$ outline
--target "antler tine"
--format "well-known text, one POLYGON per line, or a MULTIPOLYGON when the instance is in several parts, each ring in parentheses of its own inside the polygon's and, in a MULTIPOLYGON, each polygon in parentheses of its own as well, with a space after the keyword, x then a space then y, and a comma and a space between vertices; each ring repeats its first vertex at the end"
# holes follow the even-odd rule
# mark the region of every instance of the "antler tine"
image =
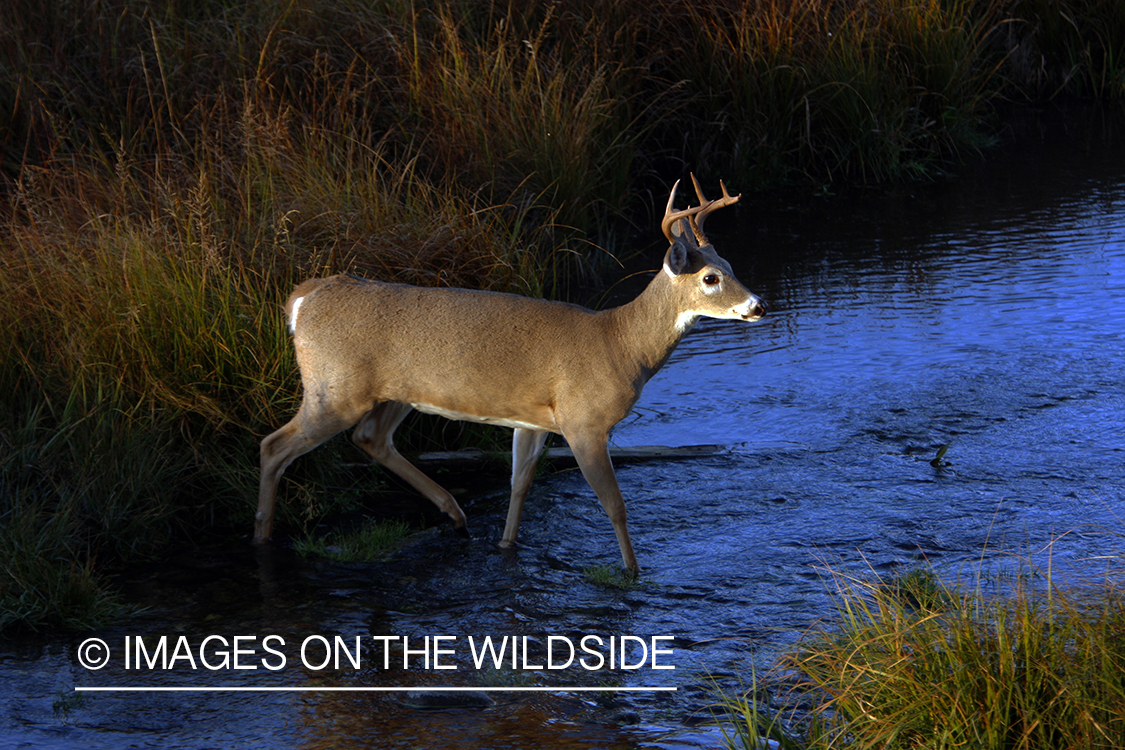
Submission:
POLYGON ((671 189, 664 216, 661 223, 661 228, 663 233, 670 242, 674 242, 672 231, 672 225, 679 217, 675 216, 673 210, 674 201, 677 189, 680 181, 678 179, 671 189))
POLYGON ((701 206, 705 206, 710 202, 705 197, 702 192, 700 184, 694 174, 695 173, 690 173, 691 179, 701 206))
POLYGON ((698 196, 701 204, 702 209, 695 217, 694 222, 700 233, 702 232, 703 225, 707 215, 720 208, 734 204, 740 199, 741 195, 731 197, 726 188, 724 183, 720 180, 723 197, 709 202, 703 195, 699 184, 693 173, 691 176, 698 196))
MULTIPOLYGON (((675 222, 682 218, 695 216, 705 210, 707 203, 693 208, 676 211, 672 210, 679 182, 678 179, 672 187, 664 216, 661 223, 661 228, 663 233, 670 242, 674 242, 673 229, 675 222)), ((693 232, 694 230, 698 240, 700 234, 693 221, 693 232)))

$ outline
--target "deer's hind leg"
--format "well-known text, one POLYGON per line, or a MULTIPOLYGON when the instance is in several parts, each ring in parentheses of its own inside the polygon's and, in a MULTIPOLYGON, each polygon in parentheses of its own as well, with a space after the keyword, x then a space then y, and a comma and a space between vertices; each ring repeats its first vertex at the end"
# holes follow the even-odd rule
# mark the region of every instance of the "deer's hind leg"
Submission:
POLYGON ((256 514, 253 540, 258 543, 271 537, 278 485, 283 472, 298 457, 312 450, 356 422, 360 415, 336 412, 325 406, 325 401, 306 395, 298 412, 289 422, 262 440, 260 447, 260 482, 258 510, 256 514))
POLYGON ((406 481, 453 519, 456 528, 466 534, 466 516, 450 493, 427 476, 402 456, 393 445, 393 432, 413 408, 408 404, 392 401, 379 402, 360 419, 352 436, 353 442, 367 453, 376 461, 406 481))

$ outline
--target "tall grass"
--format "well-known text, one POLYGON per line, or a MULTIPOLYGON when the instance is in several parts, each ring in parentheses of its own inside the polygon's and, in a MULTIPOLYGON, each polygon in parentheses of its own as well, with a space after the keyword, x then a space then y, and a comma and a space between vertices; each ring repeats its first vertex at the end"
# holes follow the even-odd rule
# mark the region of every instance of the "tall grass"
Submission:
POLYGON ((865 181, 922 175, 949 155, 982 145, 981 121, 991 94, 987 44, 998 20, 997 3, 975 4, 938 0, 851 2, 844 0, 784 0, 764 2, 694 6, 690 27, 696 32, 687 58, 692 80, 704 82, 698 97, 706 117, 694 122, 701 140, 716 151, 715 159, 733 160, 739 170, 773 181, 799 171, 812 180, 830 183, 841 178, 865 181))
POLYGON ((1063 590, 1047 576, 1027 571, 1002 592, 984 578, 968 586, 946 583, 926 569, 911 580, 860 580, 837 574, 837 617, 829 628, 808 634, 781 662, 802 677, 798 688, 811 708, 801 720, 785 724, 776 711, 736 696, 723 697, 724 710, 739 729, 730 737, 749 737, 766 726, 788 746, 807 748, 899 748, 1013 750, 1120 748, 1125 744, 1125 593, 1111 581, 1063 590))
MULTIPOLYGON (((1043 58, 1054 88, 1116 97, 1121 66, 1120 6, 1095 0, 978 0, 790 0, 688 4, 665 0, 546 2, 291 0, 285 3, 159 2, 39 3, 15 0, 0 5, 0 307, 3 466, 0 547, 31 559, 52 548, 64 551, 53 571, 9 563, 0 582, 6 601, 40 601, 44 607, 3 606, 4 622, 77 621, 45 583, 53 575, 101 596, 100 571, 116 559, 151 552, 184 525, 208 528, 249 517, 256 478, 256 441, 291 415, 298 397, 293 358, 278 308, 296 281, 313 274, 348 272, 418 284, 482 287, 546 296, 565 295, 576 272, 601 268, 599 247, 616 250, 633 229, 620 215, 644 212, 684 165, 751 186, 787 181, 876 180, 923 174, 982 141, 990 98, 1011 81, 1039 92, 1039 79, 1014 63, 1043 58)), ((293 524, 310 511, 282 503, 293 524)))
POLYGON ((1047 0, 1017 0, 1009 3, 1012 19, 1005 30, 1007 47, 1006 74, 1027 95, 1040 97, 1064 94, 1120 100, 1125 94, 1125 4, 1109 0, 1069 0, 1062 2, 1047 0))
POLYGON ((943 605, 918 609, 886 585, 843 581, 840 630, 813 640, 794 662, 814 686, 828 693, 837 735, 860 747, 997 748, 1107 748, 1125 745, 1125 592, 1108 586, 1089 599, 1080 592, 1066 593, 1047 578, 1041 587, 1030 583, 1030 576, 1018 579, 1013 592, 991 597, 983 588, 961 589, 941 586, 943 605))
MULTIPOLYGON (((7 345, 0 357, 0 386, 9 397, 0 408, 3 424, 34 424, 10 437, 0 512, 0 547, 14 561, 3 568, 0 626, 11 622, 85 624, 104 608, 106 587, 99 573, 106 563, 157 550, 172 528, 199 521, 211 526, 249 518, 256 472, 256 440, 292 416, 298 396, 292 352, 279 307, 295 283, 309 275, 346 271, 428 285, 485 286, 542 295, 549 284, 551 256, 540 239, 554 227, 553 208, 522 196, 519 203, 493 204, 450 182, 437 184, 417 172, 417 161, 392 160, 361 131, 342 136, 317 128, 300 128, 265 98, 248 100, 235 119, 221 124, 228 137, 199 140, 189 155, 119 150, 23 166, 9 196, 0 290, 0 320, 7 345), (21 480, 43 453, 51 455, 50 482, 21 480)), ((307 509, 287 504, 287 521, 298 521, 307 509)))
POLYGON ((173 446, 167 430, 112 409, 87 410, 77 397, 64 405, 62 419, 51 418, 46 403, 21 414, 6 410, 0 432, 0 584, 0 628, 19 623, 34 626, 50 622, 75 627, 89 626, 122 611, 96 563, 99 555, 118 560, 136 560, 157 550, 176 529, 170 504, 153 500, 154 491, 166 491, 187 476, 188 457, 173 446))
POLYGON ((431 131, 429 146, 447 170, 502 194, 521 194, 556 207, 558 222, 586 234, 606 233, 605 219, 625 208, 630 170, 637 142, 644 133, 635 77, 622 61, 600 61, 596 49, 572 57, 547 42, 554 29, 556 8, 551 7, 537 26, 522 28, 522 19, 510 9, 477 39, 449 7, 440 7, 427 19, 414 18, 415 45, 409 61, 409 96, 415 122, 431 131), (429 45, 416 41, 423 27, 431 26, 429 45))

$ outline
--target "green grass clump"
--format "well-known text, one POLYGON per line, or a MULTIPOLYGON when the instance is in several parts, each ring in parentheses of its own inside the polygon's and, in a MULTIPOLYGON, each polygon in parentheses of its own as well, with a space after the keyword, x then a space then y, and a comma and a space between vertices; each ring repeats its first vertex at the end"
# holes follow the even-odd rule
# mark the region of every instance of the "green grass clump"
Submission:
MULTIPOLYGON (((88 627, 107 621, 124 611, 96 563, 99 556, 131 561, 155 552, 176 529, 168 504, 153 500, 154 487, 167 491, 184 477, 185 456, 166 449, 167 435, 114 410, 67 415, 67 428, 57 431, 42 406, 28 414, 6 414, 0 440, 0 630, 10 625, 88 627)), ((72 401, 66 407, 73 413, 81 407, 72 401)))
POLYGON ((1080 590, 1068 595, 1047 581, 1043 591, 1023 582, 1009 595, 988 596, 982 591, 943 586, 929 607, 916 608, 902 599, 899 587, 850 581, 843 584, 840 629, 808 643, 793 664, 809 677, 810 683, 828 694, 838 733, 854 746, 1005 749, 1122 747, 1125 739, 1125 593, 1108 587, 1087 598, 1080 590))
POLYGON ((411 532, 409 524, 399 521, 384 521, 380 522, 370 522, 351 530, 332 533, 324 536, 316 537, 309 535, 295 540, 295 548, 304 558, 313 555, 341 562, 367 562, 385 558, 400 546, 411 532))
POLYGON ((724 697, 721 703, 738 736, 750 736, 749 721, 759 728, 787 726, 785 747, 854 749, 967 748, 978 750, 1031 750, 1117 748, 1125 744, 1125 593, 1110 582, 1063 591, 1047 577, 1038 588, 1032 576, 1019 577, 1012 589, 987 595, 983 581, 971 589, 943 582, 931 571, 865 582, 838 574, 838 616, 831 627, 807 635, 781 663, 801 676, 798 689, 806 708, 801 717, 790 708, 782 723, 779 714, 744 698, 724 697))
POLYGON ((624 590, 630 590, 640 585, 640 579, 634 574, 615 564, 599 564, 583 568, 583 574, 586 580, 600 586, 624 590))
MULTIPOLYGON (((779 750, 807 750, 815 745, 787 723, 784 712, 773 708, 767 691, 761 689, 753 673, 749 687, 742 687, 736 692, 732 692, 715 683, 712 690, 716 700, 711 709, 712 715, 719 723, 725 746, 731 750, 764 750, 775 747, 779 750)), ((811 728, 806 734, 817 736, 815 728, 811 728)))

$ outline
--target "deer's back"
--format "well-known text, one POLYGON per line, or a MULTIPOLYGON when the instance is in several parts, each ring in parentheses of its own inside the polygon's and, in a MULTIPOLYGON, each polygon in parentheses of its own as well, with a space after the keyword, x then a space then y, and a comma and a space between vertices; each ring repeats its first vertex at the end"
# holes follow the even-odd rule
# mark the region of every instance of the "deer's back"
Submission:
MULTIPOLYGON (((331 381, 363 401, 395 400, 471 418, 488 417, 556 429, 555 424, 544 424, 543 410, 553 411, 570 399, 589 399, 595 390, 613 400, 614 384, 606 376, 606 361, 612 359, 612 348, 605 336, 603 316, 580 306, 501 293, 392 284, 341 275, 304 283, 296 289, 286 308, 295 309, 294 341, 306 388, 331 381)), ((633 400, 610 409, 624 417, 633 400)))

